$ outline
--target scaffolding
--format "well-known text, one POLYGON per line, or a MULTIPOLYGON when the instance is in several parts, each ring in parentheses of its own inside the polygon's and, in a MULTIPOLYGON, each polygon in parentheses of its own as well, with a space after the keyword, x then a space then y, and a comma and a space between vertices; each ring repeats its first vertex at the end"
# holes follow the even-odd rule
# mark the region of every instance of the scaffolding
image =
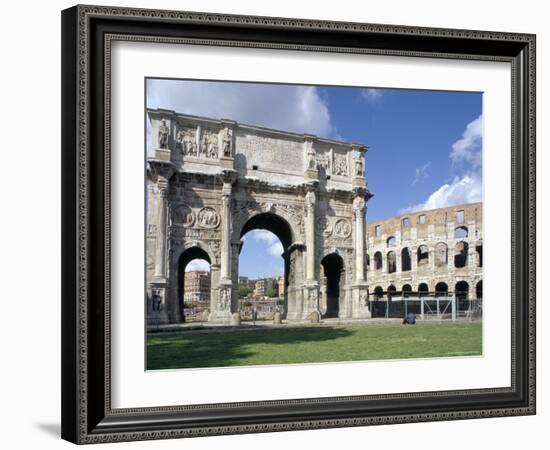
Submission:
POLYGON ((409 313, 413 313, 422 320, 449 320, 454 321, 461 319, 473 320, 482 317, 482 298, 469 299, 467 293, 459 292, 407 292, 385 291, 369 294, 369 307, 372 318, 403 318, 409 313))

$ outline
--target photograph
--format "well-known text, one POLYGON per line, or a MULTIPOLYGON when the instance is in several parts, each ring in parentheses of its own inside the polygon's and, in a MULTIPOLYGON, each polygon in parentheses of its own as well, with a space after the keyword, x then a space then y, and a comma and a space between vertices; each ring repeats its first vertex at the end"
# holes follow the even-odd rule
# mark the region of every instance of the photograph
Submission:
POLYGON ((188 369, 483 356, 483 92, 477 92, 324 85, 312 85, 147 77, 145 81, 144 191, 145 289, 145 370, 188 369))

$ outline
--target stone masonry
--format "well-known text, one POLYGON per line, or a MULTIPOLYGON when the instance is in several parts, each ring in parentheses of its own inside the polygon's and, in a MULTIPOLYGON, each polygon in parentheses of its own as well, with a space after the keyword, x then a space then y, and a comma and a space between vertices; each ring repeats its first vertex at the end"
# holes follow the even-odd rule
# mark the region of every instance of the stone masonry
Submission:
POLYGON ((233 121, 192 116, 164 110, 147 110, 152 131, 153 147, 147 158, 147 284, 148 320, 152 323, 175 323, 183 320, 183 288, 185 267, 192 259, 203 258, 211 264, 210 321, 228 323, 238 307, 238 266, 243 234, 255 229, 267 229, 278 236, 284 248, 283 258, 285 262, 284 291, 286 319, 290 321, 316 320, 327 312, 320 297, 320 272, 329 279, 329 310, 341 318, 370 318, 367 299, 365 214, 367 201, 370 197, 365 176, 365 145, 349 143, 237 123, 233 121))
POLYGON ((367 227, 368 240, 367 263, 367 277, 370 294, 392 291, 433 292, 455 292, 460 296, 473 299, 482 297, 482 268, 483 234, 482 203, 473 203, 451 207, 400 215, 385 220, 369 223, 367 227))

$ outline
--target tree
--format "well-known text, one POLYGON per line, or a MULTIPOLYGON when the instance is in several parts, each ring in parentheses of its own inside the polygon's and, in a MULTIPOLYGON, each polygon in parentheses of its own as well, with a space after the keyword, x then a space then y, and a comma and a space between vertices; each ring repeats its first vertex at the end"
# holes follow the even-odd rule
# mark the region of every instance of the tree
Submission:
POLYGON ((272 288, 270 288, 266 290, 266 296, 271 298, 276 297, 277 297, 278 294, 276 289, 272 288))
POLYGON ((247 297, 249 293, 249 290, 247 286, 245 285, 240 285, 239 288, 239 296, 242 298, 247 297))

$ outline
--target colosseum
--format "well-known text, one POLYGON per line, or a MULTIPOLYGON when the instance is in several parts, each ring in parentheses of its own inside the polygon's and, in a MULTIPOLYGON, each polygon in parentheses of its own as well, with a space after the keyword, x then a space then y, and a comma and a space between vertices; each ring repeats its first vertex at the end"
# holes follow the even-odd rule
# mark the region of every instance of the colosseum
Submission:
POLYGON ((371 295, 376 302, 390 299, 394 296, 418 297, 424 295, 442 296, 454 294, 458 300, 473 300, 482 298, 482 252, 483 248, 482 231, 482 203, 467 204, 401 215, 367 224, 367 278, 371 295))

